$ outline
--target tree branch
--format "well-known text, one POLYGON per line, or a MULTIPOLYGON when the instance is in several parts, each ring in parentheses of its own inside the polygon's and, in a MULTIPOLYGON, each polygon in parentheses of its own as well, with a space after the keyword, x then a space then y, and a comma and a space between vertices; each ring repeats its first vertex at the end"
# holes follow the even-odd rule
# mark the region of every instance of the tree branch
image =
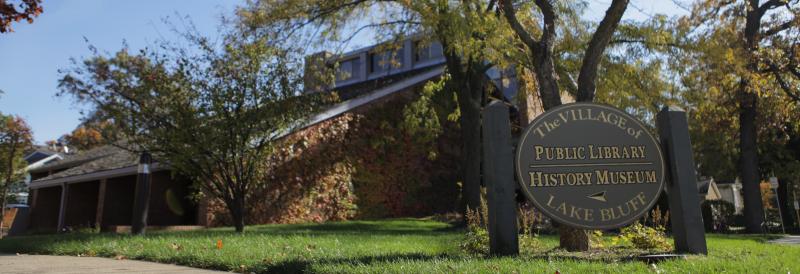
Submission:
POLYGON ((772 72, 782 90, 783 90, 785 94, 797 102, 800 102, 800 95, 793 93, 791 87, 786 82, 783 78, 780 73, 780 71, 774 64, 770 64, 771 69, 772 67, 772 72))
POLYGON ((657 43, 651 42, 641 39, 614 39, 609 42, 609 45, 626 44, 639 44, 650 47, 655 46, 671 47, 672 48, 685 49, 687 46, 677 43, 668 42, 664 43, 657 43))
POLYGON ((794 26, 795 22, 794 20, 790 20, 779 25, 777 25, 773 27, 766 30, 762 33, 762 37, 765 37, 773 35, 785 30, 786 30, 794 26))
POLYGON ((543 24, 542 35, 540 39, 540 44, 541 42, 543 48, 551 48, 553 42, 555 37, 556 29, 555 25, 556 15, 552 3, 548 0, 536 0, 535 3, 540 9, 542 13, 543 17, 543 24))
POLYGON ((519 21, 516 16, 516 11, 511 0, 502 0, 501 3, 503 13, 512 29, 521 39, 529 48, 529 49, 534 50, 538 48, 538 41, 525 29, 519 21))
POLYGON ((604 52, 628 5, 629 0, 614 0, 606 12, 605 16, 600 23, 597 29, 593 35, 586 50, 578 79, 578 101, 593 101, 596 85, 597 72, 599 64, 604 52))
POLYGON ((768 0, 758 7, 759 14, 763 14, 770 10, 784 5, 788 3, 788 1, 784 0, 768 0))

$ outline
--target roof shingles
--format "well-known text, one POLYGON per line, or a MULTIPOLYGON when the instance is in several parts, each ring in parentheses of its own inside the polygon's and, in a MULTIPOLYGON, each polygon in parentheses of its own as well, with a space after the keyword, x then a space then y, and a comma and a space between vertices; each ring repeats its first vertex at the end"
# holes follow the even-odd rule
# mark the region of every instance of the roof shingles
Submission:
POLYGON ((132 166, 138 164, 138 157, 133 153, 111 145, 107 145, 81 153, 60 161, 50 164, 44 166, 38 169, 51 169, 57 167, 66 167, 73 163, 73 166, 63 171, 55 173, 46 177, 34 181, 44 181, 96 172, 121 168, 132 166))

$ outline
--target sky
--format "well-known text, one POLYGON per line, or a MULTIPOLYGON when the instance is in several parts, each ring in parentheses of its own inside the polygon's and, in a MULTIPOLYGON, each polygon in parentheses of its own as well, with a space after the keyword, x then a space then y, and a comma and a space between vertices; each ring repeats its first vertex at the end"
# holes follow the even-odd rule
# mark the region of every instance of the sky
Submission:
MULTIPOLYGON (((177 39, 163 20, 167 18, 172 22, 181 22, 178 18, 188 17, 202 35, 216 37, 221 15, 230 16, 237 5, 241 5, 245 1, 223 0, 144 0, 130 1, 84 0, 67 1, 43 0, 44 12, 31 24, 23 22, 12 24, 15 32, 0 34, 0 89, 5 93, 0 96, 0 113, 20 115, 31 126, 37 143, 53 140, 73 130, 80 122, 80 108, 68 97, 55 97, 58 90, 59 69, 68 69, 72 67, 70 58, 80 60, 91 55, 88 46, 93 45, 101 51, 113 52, 122 48, 125 42, 133 50, 145 47, 160 39, 177 39)), ((678 15, 686 12, 669 0, 633 0, 623 19, 641 20, 658 13, 678 15)), ((599 20, 612 0, 589 0, 589 19, 599 20)), ((353 45, 369 45, 372 41, 354 41, 353 45)))

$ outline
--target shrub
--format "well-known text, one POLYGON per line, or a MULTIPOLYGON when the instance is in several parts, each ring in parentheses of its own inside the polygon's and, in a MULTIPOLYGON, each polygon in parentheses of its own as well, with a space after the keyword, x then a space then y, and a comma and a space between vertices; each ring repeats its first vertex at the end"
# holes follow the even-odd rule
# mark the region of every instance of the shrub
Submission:
POLYGON ((667 251, 672 250, 672 245, 666 236, 664 230, 665 230, 663 226, 651 227, 647 227, 637 222, 630 226, 622 228, 619 235, 612 239, 612 245, 642 249, 667 251))
POLYGON ((707 200, 702 202, 701 208, 704 223, 706 231, 712 232, 721 232, 728 231, 730 226, 734 224, 735 207, 732 203, 721 200, 707 200))
POLYGON ((606 247, 607 245, 603 238, 604 233, 600 230, 594 230, 590 235, 590 247, 594 249, 602 249, 606 247))
MULTIPOLYGON (((460 245, 461 249, 465 252, 472 255, 479 255, 483 256, 489 254, 490 247, 490 243, 488 231, 488 209, 485 200, 481 199, 481 208, 475 210, 467 209, 466 219, 468 228, 467 234, 460 245)), ((541 250, 542 246, 536 234, 532 232, 534 218, 530 218, 524 217, 528 212, 520 210, 518 215, 520 218, 521 233, 518 238, 519 250, 520 253, 534 253, 541 250)))
POLYGON ((474 210, 467 208, 466 216, 468 232, 460 245, 461 249, 468 254, 475 255, 487 255, 489 252, 489 238, 487 226, 488 214, 485 204, 482 199, 482 206, 483 210, 474 210))

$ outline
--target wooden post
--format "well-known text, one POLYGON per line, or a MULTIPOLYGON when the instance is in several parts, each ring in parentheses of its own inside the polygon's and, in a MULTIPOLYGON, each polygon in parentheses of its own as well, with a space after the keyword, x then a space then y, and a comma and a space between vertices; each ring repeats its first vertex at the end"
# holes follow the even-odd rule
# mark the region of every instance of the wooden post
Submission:
POLYGON ((150 154, 147 152, 143 152, 140 157, 138 169, 137 180, 135 190, 135 194, 131 232, 134 235, 140 235, 144 234, 147 223, 149 204, 150 198, 151 182, 150 165, 152 161, 150 154))
POLYGON ((495 100, 486 107, 483 114, 483 174, 487 190, 488 210, 489 215, 488 226, 490 241, 490 255, 517 255, 519 251, 515 193, 516 185, 514 179, 514 170, 510 123, 508 107, 502 102, 495 100))
POLYGON ((62 187, 60 202, 58 219, 57 228, 57 232, 61 232, 64 230, 65 226, 66 210, 68 195, 69 188, 69 184, 67 183, 62 183, 61 187, 62 187))
POLYGON ((707 249, 696 179, 696 174, 688 128, 688 124, 685 112, 681 109, 676 107, 666 107, 657 114, 657 124, 664 154, 669 168, 667 188, 672 228, 676 252, 680 253, 701 254, 707 254, 707 249))
POLYGON ((95 223, 98 229, 102 231, 102 225, 106 192, 107 179, 101 179, 99 182, 98 197, 97 201, 96 214, 96 218, 95 223))

